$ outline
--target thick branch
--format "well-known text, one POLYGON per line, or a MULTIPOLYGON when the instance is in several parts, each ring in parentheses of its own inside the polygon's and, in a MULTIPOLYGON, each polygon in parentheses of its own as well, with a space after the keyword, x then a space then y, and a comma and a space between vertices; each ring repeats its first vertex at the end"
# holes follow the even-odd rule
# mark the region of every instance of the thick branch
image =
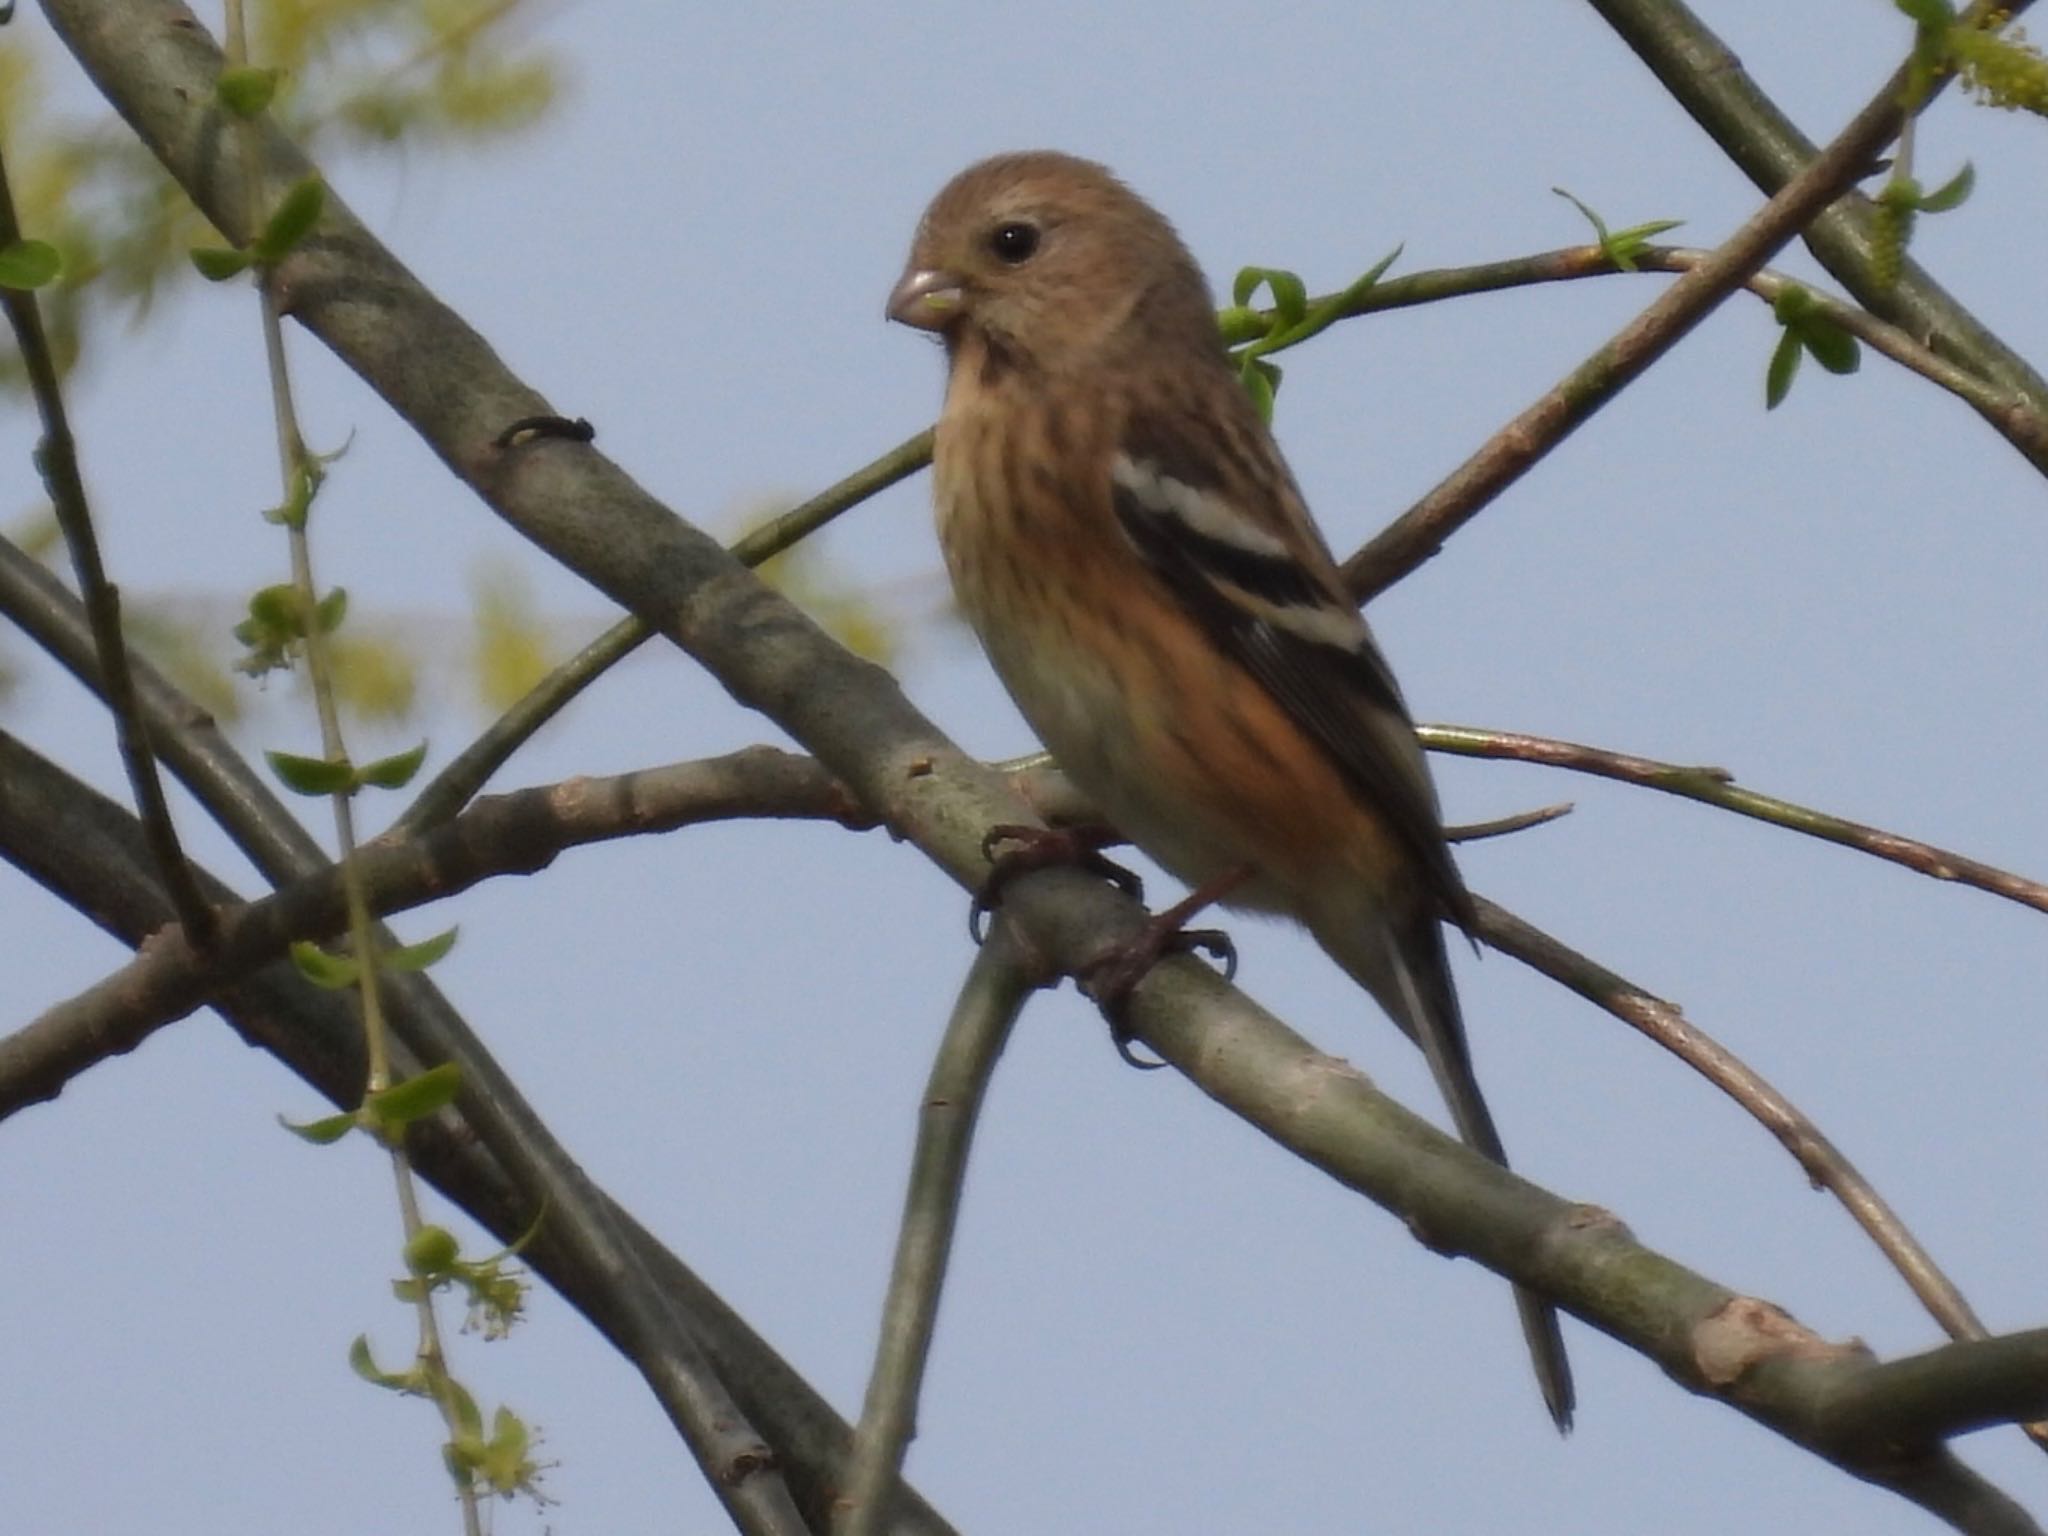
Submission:
MULTIPOLYGON (((865 824, 843 788, 812 761, 761 746, 713 759, 599 779, 580 779, 480 800, 459 817, 415 841, 376 840, 358 851, 357 866, 371 909, 381 917, 447 897, 495 875, 538 872, 569 846, 734 817, 793 816, 865 824)), ((176 929, 169 929, 120 970, 0 1042, 0 1121, 29 1104, 54 1097, 72 1077, 108 1055, 133 1049, 152 1031, 206 1001, 218 975, 238 975, 283 953, 293 938, 327 938, 347 922, 341 871, 328 865, 263 899, 225 911, 214 949, 198 955, 176 929)))
MULTIPOLYGON (((673 1317, 708 1356, 718 1378, 774 1448, 780 1469, 812 1529, 825 1529, 850 1447, 852 1431, 831 1406, 693 1272, 575 1169, 542 1130, 526 1132, 517 1117, 530 1114, 480 1047, 465 1055, 461 1119, 418 1125, 411 1146, 421 1173, 508 1244, 534 1227, 537 1184, 545 1193, 549 1216, 522 1257, 636 1364, 656 1370, 668 1350, 649 1344, 646 1291, 659 1298, 656 1324, 673 1317), (533 1164, 550 1157, 568 1166, 574 1176, 536 1177, 533 1164)), ((26 749, 0 735, 0 849, 11 862, 119 939, 139 945, 172 917, 134 817, 26 749)), ((341 1109, 359 1102, 364 1073, 361 1032, 344 998, 309 986, 286 962, 274 961, 221 988, 213 1002, 250 1043, 270 1052, 341 1109)), ((903 1536, 948 1536, 949 1528, 915 1493, 899 1486, 889 1528, 903 1536)), ((422 977, 406 977, 400 1017, 429 1018, 440 1003, 422 977)), ((224 909, 235 904, 235 894, 201 872, 207 898, 224 909)))
MULTIPOLYGON (((2002 1507, 2001 1496, 1937 1447, 1845 1443, 1823 1421, 1824 1406, 1872 1362, 1858 1349, 1827 1344, 1764 1302, 1737 1295, 1639 1245, 1610 1215, 1566 1202, 1475 1155, 1380 1093, 1349 1064, 1322 1054, 1195 961, 1164 964, 1136 995, 1137 1021, 1147 1042, 1221 1102, 1293 1151, 1391 1211, 1437 1251, 1476 1258, 1490 1269, 1530 1286, 1652 1359, 1690 1390, 1713 1395, 1851 1471, 1933 1509, 2002 1507)), ((80 891, 81 860, 96 851, 73 823, 14 788, 57 773, 0 736, 0 780, 11 788, 0 800, 0 850, 104 923, 106 902, 126 900, 124 877, 102 876, 80 891)), ((1134 930, 1138 913, 1108 888, 1081 881, 1090 900, 1036 904, 1031 937, 1051 936, 1056 953, 1077 933, 1098 934, 1120 916, 1134 930)), ((199 985, 197 958, 176 944, 174 932, 152 946, 152 984, 143 1001, 176 998, 199 985)), ((219 968, 250 962, 240 916, 231 917, 211 961, 219 968)), ((70 799, 96 803, 97 818, 127 822, 116 809, 74 785, 70 799)), ((280 909, 297 899, 287 891, 267 904, 280 909)), ((218 991, 230 980, 218 968, 210 984, 218 991)), ((2032 1529, 1992 1524, 1965 1529, 2032 1529)))

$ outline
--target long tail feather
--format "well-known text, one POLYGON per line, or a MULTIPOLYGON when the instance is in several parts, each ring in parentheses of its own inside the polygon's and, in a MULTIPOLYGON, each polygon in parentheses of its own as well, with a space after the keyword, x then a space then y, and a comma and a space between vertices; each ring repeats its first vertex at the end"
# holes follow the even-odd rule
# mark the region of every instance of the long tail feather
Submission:
MULTIPOLYGON (((1508 1166, 1504 1148, 1477 1081, 1443 943, 1441 925, 1428 917, 1416 922, 1405 945, 1390 924, 1379 924, 1394 998, 1372 989, 1423 1051, 1461 1138, 1473 1149, 1504 1167, 1508 1166)), ((1519 1285, 1514 1296, 1538 1383, 1551 1417, 1561 1433, 1570 1432, 1576 1394, 1555 1307, 1519 1285)))

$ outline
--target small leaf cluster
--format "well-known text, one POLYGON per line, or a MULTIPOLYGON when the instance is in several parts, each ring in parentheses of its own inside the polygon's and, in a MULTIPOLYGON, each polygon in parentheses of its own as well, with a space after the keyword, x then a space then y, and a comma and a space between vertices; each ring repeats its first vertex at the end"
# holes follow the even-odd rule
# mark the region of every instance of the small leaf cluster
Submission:
POLYGON ((331 634, 343 621, 347 608, 346 589, 334 588, 314 605, 309 615, 299 589, 287 583, 262 588, 249 599, 247 616, 233 628, 234 637, 245 649, 235 669, 253 677, 290 666, 311 631, 331 634))
POLYGON ((1598 213, 1563 187, 1552 187, 1553 193, 1571 203, 1593 228, 1598 247, 1620 272, 1638 271, 1637 262, 1653 237, 1681 226, 1684 221, 1667 219, 1654 220, 1612 231, 1598 213))
POLYGON ((1270 421, 1283 371, 1268 355, 1302 343, 1353 312, 1401 253, 1398 247, 1344 289, 1311 302, 1300 275, 1285 269, 1251 266, 1240 269, 1233 283, 1231 308, 1218 317, 1227 334, 1239 333, 1248 326, 1259 330, 1254 339, 1232 353, 1241 381, 1264 420, 1270 421), (1270 297, 1270 313, 1260 313, 1255 301, 1262 287, 1270 297))
MULTIPOLYGON (((215 91, 223 117, 243 120, 265 112, 317 159, 349 151, 381 154, 455 151, 524 131, 541 121, 561 94, 559 53, 520 35, 519 20, 538 0, 433 0, 402 6, 379 0, 249 0, 254 51, 268 66, 225 70, 215 91)), ((62 274, 51 284, 44 319, 60 369, 68 370, 101 326, 119 310, 128 321, 144 319, 193 248, 218 237, 155 159, 110 111, 91 121, 59 121, 47 110, 40 87, 47 47, 40 34, 17 27, 0 39, 0 141, 9 145, 9 174, 23 219, 62 254, 62 274)), ((21 386, 24 379, 18 354, 0 346, 0 388, 21 386)))
POLYGON ((280 200, 253 241, 246 248, 202 247, 193 249, 190 256, 196 269, 210 281, 224 281, 251 267, 266 269, 276 266, 311 234, 325 208, 326 188, 318 176, 310 176, 293 185, 280 200))
POLYGON ((482 1413, 473 1396, 457 1381, 417 1360, 411 1369, 394 1373, 378 1366, 366 1338, 358 1335, 348 1354, 351 1367, 363 1380, 392 1391, 438 1402, 455 1428, 452 1438, 444 1445, 444 1455, 451 1477, 465 1490, 476 1489, 508 1498, 524 1494, 539 1503, 549 1502, 538 1486, 546 1465, 534 1459, 535 1433, 511 1408, 498 1407, 486 1434, 482 1413))
POLYGON ((537 1224, 514 1244, 482 1260, 464 1260, 455 1235, 439 1225, 425 1225, 407 1241, 403 1255, 408 1275, 393 1282, 394 1295, 408 1304, 420 1302, 435 1291, 454 1286, 466 1293, 468 1312, 465 1328, 480 1333, 488 1340, 503 1339, 522 1316, 527 1289, 524 1272, 510 1264, 538 1229, 537 1224))
POLYGON ((2048 116, 2048 57, 2029 40, 2023 27, 1998 25, 2002 17, 1985 27, 1963 23, 1948 0, 1895 0, 1896 7, 1914 21, 1917 33, 1905 101, 1910 110, 1922 103, 1935 76, 1953 69, 1972 98, 1993 107, 2048 116))
POLYGON ((1876 196, 1872 223, 1871 274, 1878 286, 1887 290, 1897 283, 1918 214, 1948 212, 1964 203, 1974 186, 1974 168, 1966 162, 1960 171, 1932 193, 1923 191, 1919 182, 1903 172, 1896 173, 1876 196))
POLYGON ((1860 366, 1860 347, 1856 339, 1826 312, 1809 288, 1788 283, 1773 300, 1773 313, 1783 329, 1766 371, 1766 409, 1775 409, 1787 395, 1803 356, 1811 354, 1825 370, 1838 375, 1853 374, 1860 366))
MULTIPOLYGON (((326 990, 345 990, 360 984, 364 969, 362 962, 355 956, 334 953, 308 941, 296 941, 289 947, 293 962, 303 976, 314 985, 326 990)), ((459 926, 414 944, 394 946, 377 951, 376 970, 409 973, 426 970, 451 951, 459 935, 459 926)), ((323 769, 330 766, 322 760, 301 759, 297 762, 313 762, 323 769)))
MULTIPOLYGON (((1915 37, 1900 105, 1910 114, 1921 110, 1938 79, 1952 72, 1960 76, 1966 92, 1987 105, 2048 115, 2048 58, 2030 43, 2021 27, 2000 29, 1998 16, 1988 28, 1961 21, 1950 0, 1893 0, 1897 8, 1914 22, 1915 37)), ((1903 151, 1900 165, 1876 196, 1872 224, 1871 272, 1881 289, 1896 285, 1918 215, 1945 212, 1961 205, 1973 190, 1974 172, 1968 164, 1936 190, 1927 193, 1913 177, 1903 151)))
MULTIPOLYGON (((435 1114, 452 1102, 461 1085, 459 1069, 454 1063, 443 1063, 381 1090, 367 1094, 360 1108, 304 1123, 281 1121, 290 1132, 315 1145, 332 1145, 353 1130, 362 1129, 388 1145, 397 1145, 410 1125, 435 1114)), ((336 958, 311 945, 292 945, 293 960, 316 985, 331 987, 352 985, 354 979, 336 980, 338 973, 324 968, 336 958)), ((418 948, 439 943, 441 954, 453 945, 453 932, 418 948)))

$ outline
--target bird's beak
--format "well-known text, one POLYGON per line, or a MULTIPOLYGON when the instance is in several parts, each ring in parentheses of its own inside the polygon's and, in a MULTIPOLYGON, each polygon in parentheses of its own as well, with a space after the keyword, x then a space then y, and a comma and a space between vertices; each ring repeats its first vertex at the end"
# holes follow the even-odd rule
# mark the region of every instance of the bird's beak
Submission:
POLYGON ((887 317, 909 326, 928 331, 941 331, 960 314, 963 302, 963 286, 956 275, 943 269, 912 269, 907 271, 892 291, 887 306, 887 317))

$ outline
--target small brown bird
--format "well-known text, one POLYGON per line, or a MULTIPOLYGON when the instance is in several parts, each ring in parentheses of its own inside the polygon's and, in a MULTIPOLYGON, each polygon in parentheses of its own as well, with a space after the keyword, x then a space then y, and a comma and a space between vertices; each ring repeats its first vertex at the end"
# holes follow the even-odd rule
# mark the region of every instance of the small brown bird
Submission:
MULTIPOLYGON (((931 203, 888 307, 890 317, 943 338, 950 370, 934 453, 936 522, 955 593, 1002 681, 1045 745, 1116 829, 1205 898, 1297 919, 1423 1050, 1464 1141, 1498 1163, 1505 1153, 1476 1081, 1444 947, 1443 921, 1471 930, 1475 911, 1444 840, 1436 794, 1404 702, 1272 437, 1227 360, 1204 277, 1168 221, 1100 166, 1060 153, 1004 154, 964 170, 931 203)), ((1560 1430, 1570 1427, 1574 1395, 1555 1310, 1519 1287, 1515 1293, 1544 1399, 1560 1430)))

